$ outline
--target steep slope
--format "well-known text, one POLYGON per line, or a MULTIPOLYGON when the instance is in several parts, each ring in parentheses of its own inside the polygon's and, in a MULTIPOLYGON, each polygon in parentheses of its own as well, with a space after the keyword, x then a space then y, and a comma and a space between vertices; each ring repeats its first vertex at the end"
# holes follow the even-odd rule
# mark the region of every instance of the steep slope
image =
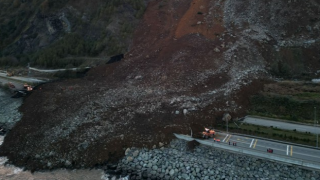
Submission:
MULTIPOLYGON (((12 163, 31 169, 44 169, 62 167, 88 167, 114 160, 123 155, 125 148, 133 146, 140 147, 151 147, 161 142, 165 143, 171 140, 173 132, 181 133, 198 132, 206 125, 214 125, 220 121, 223 113, 228 112, 235 118, 245 115, 249 96, 259 91, 270 78, 269 70, 274 63, 282 62, 291 67, 296 67, 297 63, 291 63, 283 51, 299 48, 299 66, 304 67, 297 72, 316 72, 320 57, 318 43, 319 31, 309 32, 308 27, 299 31, 291 30, 300 26, 297 22, 313 19, 308 24, 313 30, 318 27, 319 21, 316 17, 319 12, 319 5, 314 1, 303 2, 291 1, 269 1, 257 2, 253 0, 242 1, 224 0, 205 1, 199 0, 174 1, 150 1, 142 20, 135 31, 131 50, 126 54, 124 60, 113 64, 100 66, 91 70, 84 79, 69 80, 43 85, 41 90, 36 90, 26 99, 21 109, 23 117, 6 137, 5 141, 0 150, 0 155, 6 155, 12 163), (296 17, 285 15, 291 12, 301 15, 296 17)), ((275 73, 284 73, 280 67, 275 67, 275 73)), ((297 71, 288 71, 288 76, 297 71)))
MULTIPOLYGON (((53 67, 78 66, 85 62, 84 60, 77 57, 99 57, 106 60, 110 56, 126 52, 131 41, 134 28, 137 24, 145 9, 146 0, 132 0, 110 1, 94 0, 89 2, 84 0, 77 1, 73 0, 60 1, 52 0, 47 0, 43 1, 39 0, 16 0, 12 1, 4 0, 0 2, 0 25, 1 29, 0 34, 0 66, 12 66, 25 65, 30 62, 32 66, 53 67)), ((98 64, 94 62, 91 64, 98 64)))

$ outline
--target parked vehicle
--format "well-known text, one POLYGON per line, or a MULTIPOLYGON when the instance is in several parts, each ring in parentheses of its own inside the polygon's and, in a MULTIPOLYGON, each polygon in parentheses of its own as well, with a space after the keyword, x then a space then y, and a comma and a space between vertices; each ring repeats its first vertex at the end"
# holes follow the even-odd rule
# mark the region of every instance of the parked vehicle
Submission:
POLYGON ((272 153, 273 153, 273 149, 269 148, 268 147, 267 152, 272 153))

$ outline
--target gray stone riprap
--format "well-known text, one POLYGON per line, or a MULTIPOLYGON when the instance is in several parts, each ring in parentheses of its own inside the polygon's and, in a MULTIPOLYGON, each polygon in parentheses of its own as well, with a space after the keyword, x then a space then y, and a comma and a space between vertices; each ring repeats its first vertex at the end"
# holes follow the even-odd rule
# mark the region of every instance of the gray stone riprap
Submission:
POLYGON ((192 152, 187 150, 187 142, 185 141, 176 139, 171 142, 169 146, 151 150, 131 148, 126 150, 126 156, 118 163, 118 170, 131 175, 131 179, 175 179, 180 180, 184 179, 217 180, 223 179, 227 180, 256 179, 292 180, 305 179, 320 179, 320 172, 316 171, 308 170, 297 167, 261 159, 254 157, 233 153, 219 149, 202 145, 196 147, 192 152))
MULTIPOLYGON (((11 98, 12 94, 11 94, 7 92, 2 89, 0 89, 0 126, 1 126, 5 125, 7 129, 11 129, 14 124, 21 119, 22 115, 18 110, 22 103, 22 98, 11 98)), ((1 86, 1 81, 0 84, 1 86)))

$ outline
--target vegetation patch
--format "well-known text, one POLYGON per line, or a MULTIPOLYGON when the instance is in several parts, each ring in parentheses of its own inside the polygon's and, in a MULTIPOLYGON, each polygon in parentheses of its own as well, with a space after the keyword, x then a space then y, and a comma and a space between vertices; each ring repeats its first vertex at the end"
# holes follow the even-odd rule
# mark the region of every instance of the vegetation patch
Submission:
POLYGON ((312 83, 298 82, 292 82, 289 81, 285 82, 276 82, 272 84, 265 85, 264 91, 250 98, 250 107, 247 114, 254 115, 263 116, 273 118, 283 119, 300 122, 307 123, 313 123, 315 110, 314 107, 318 107, 319 111, 316 112, 319 118, 320 104, 320 95, 319 91, 320 85, 312 83))
POLYGON ((75 1, 51 0, 39 1, 41 0, 25 1, 16 0, 14 1, 6 1, 0 2, 0 40, 0 66, 8 66, 12 67, 21 66, 26 66, 29 62, 33 66, 48 68, 63 68, 67 66, 72 66, 77 67, 84 63, 80 57, 108 57, 118 54, 127 52, 132 36, 135 27, 144 13, 146 8, 146 4, 145 0, 115 0, 105 1, 99 0, 89 3, 83 0, 75 1), (79 58, 79 60, 73 60, 79 58))

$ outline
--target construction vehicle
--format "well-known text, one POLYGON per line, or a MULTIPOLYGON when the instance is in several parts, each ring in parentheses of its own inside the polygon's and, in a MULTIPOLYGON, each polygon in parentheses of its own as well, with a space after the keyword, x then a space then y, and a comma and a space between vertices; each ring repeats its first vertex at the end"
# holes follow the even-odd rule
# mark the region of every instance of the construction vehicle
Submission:
POLYGON ((206 130, 202 132, 202 137, 206 139, 210 137, 212 138, 215 134, 215 131, 211 128, 203 128, 206 130))
POLYGON ((25 89, 28 93, 29 92, 33 90, 32 86, 27 84, 26 82, 24 85, 24 91, 25 89))

